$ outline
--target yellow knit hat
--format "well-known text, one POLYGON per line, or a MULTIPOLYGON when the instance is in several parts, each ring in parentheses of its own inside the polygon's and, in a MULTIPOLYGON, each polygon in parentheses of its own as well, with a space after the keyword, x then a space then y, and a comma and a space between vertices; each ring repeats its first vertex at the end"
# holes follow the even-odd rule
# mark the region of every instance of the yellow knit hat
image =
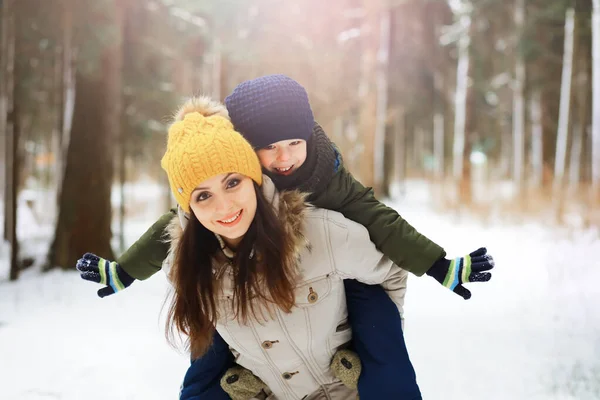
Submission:
POLYGON ((190 211, 189 206, 191 194, 194 188, 203 181, 220 174, 235 172, 248 176, 260 185, 262 181, 262 170, 258 158, 250 144, 244 139, 242 135, 235 131, 228 117, 227 111, 224 106, 206 97, 192 98, 185 103, 175 115, 175 121, 171 126, 168 133, 167 149, 161 161, 161 166, 167 173, 171 190, 181 208, 186 212, 190 211))

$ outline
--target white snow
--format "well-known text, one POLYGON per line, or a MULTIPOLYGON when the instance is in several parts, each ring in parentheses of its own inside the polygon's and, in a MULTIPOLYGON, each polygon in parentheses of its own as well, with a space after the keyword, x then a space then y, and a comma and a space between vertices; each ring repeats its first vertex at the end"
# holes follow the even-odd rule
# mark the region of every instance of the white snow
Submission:
MULTIPOLYGON (((495 222, 490 227, 469 218, 433 213, 427 204, 428 192, 422 185, 410 185, 405 192, 409 196, 390 203, 419 230, 445 247, 450 256, 458 256, 485 245, 497 262, 491 282, 467 285, 473 292, 472 300, 464 301, 428 277, 411 277, 406 302, 406 339, 424 399, 582 400, 600 398, 600 313, 595 309, 600 302, 600 261, 600 239, 597 232, 553 229, 526 222, 520 224, 495 222)), ((188 357, 167 345, 163 332, 165 310, 163 304, 168 285, 161 272, 145 282, 137 282, 122 293, 103 299, 96 296, 97 285, 81 280, 76 272, 53 271, 44 275, 30 269, 15 283, 6 282, 7 246, 0 246, 0 400, 175 399, 188 364, 188 357)), ((137 220, 127 224, 127 240, 130 244, 151 222, 137 220)))

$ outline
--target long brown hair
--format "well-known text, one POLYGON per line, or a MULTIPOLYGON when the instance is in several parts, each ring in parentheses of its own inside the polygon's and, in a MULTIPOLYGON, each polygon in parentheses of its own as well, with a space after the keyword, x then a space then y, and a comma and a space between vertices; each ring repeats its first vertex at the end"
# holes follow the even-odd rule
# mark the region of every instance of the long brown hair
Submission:
MULTIPOLYGON (((289 233, 285 232, 283 225, 262 193, 261 188, 254 182, 257 201, 256 215, 247 232, 240 243, 232 263, 233 273, 233 302, 234 318, 244 323, 250 318, 258 318, 258 310, 262 313, 261 306, 271 307, 275 306, 286 312, 290 312, 295 302, 294 291, 296 273, 294 257, 290 257, 294 250, 294 240, 289 233)), ((213 273, 212 259, 220 250, 219 244, 214 234, 202 225, 192 214, 175 251, 175 258, 171 278, 175 290, 171 302, 166 323, 166 334, 169 341, 173 343, 174 329, 188 336, 192 357, 196 358, 205 353, 212 341, 216 322, 219 317, 217 301, 220 293, 220 283, 213 273)))

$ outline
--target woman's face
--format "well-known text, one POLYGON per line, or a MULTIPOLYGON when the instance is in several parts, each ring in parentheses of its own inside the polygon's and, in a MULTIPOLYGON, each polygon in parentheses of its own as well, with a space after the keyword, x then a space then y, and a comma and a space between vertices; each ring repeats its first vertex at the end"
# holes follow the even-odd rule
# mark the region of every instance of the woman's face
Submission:
POLYGON ((256 193, 252 179, 239 173, 228 173, 215 176, 200 183, 192 192, 190 202, 190 207, 199 222, 209 230, 220 235, 230 248, 234 249, 240 242, 247 231, 255 216, 257 205, 256 193))

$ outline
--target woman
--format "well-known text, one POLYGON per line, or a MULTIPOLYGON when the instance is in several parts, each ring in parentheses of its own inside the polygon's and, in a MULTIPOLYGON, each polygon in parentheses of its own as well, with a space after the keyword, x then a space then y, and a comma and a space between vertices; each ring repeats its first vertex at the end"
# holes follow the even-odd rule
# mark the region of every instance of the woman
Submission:
POLYGON ((170 227, 173 262, 169 274, 175 289, 169 313, 168 327, 187 334, 193 358, 201 356, 210 346, 215 328, 235 354, 237 363, 251 371, 267 385, 271 399, 355 399, 358 392, 343 385, 332 373, 330 363, 335 353, 351 340, 351 331, 348 324, 343 279, 356 279, 367 284, 382 284, 398 307, 402 307, 407 274, 376 250, 365 228, 336 212, 309 207, 304 200, 304 195, 296 191, 277 193, 270 179, 262 175, 260 163, 252 148, 224 117, 191 112, 170 127, 167 149, 162 163, 181 211, 170 227))

